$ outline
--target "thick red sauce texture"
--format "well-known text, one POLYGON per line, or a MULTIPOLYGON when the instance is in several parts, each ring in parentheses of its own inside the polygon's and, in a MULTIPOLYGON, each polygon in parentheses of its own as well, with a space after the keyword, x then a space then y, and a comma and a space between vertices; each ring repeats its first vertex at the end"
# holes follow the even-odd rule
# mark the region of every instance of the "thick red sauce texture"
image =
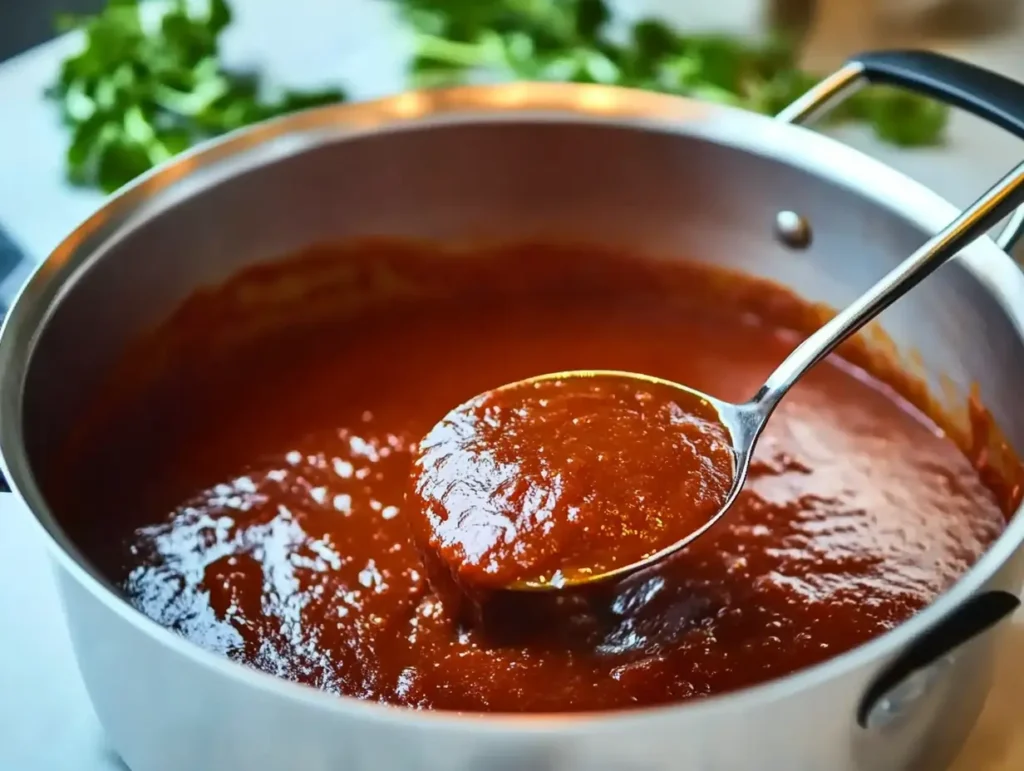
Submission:
POLYGON ((520 645, 495 644, 477 628, 460 626, 430 589, 412 537, 406 500, 415 445, 446 412, 488 389, 538 374, 578 369, 623 369, 684 383, 728 401, 747 399, 802 336, 786 328, 808 308, 777 287, 692 266, 651 262, 592 250, 527 246, 455 256, 383 243, 322 250, 253 272, 194 298, 169 324, 130 355, 67 448, 66 461, 49 488, 70 536, 137 609, 199 645, 261 670, 338 694, 418 708, 513 712, 603 710, 686 700, 765 682, 845 652, 903 622, 957 580, 1001 532, 1013 500, 986 484, 970 460, 930 419, 870 374, 832 356, 787 395, 761 439, 745 489, 726 517, 689 547, 662 574, 630 586, 581 644, 562 645, 538 632, 520 645))
POLYGON ((717 411, 709 402, 667 383, 612 373, 545 377, 506 385, 480 395, 447 413, 418 443, 405 515, 427 557, 469 592, 526 584, 564 586, 632 565, 686 538, 705 526, 723 507, 732 484, 734 459, 730 436, 717 411))

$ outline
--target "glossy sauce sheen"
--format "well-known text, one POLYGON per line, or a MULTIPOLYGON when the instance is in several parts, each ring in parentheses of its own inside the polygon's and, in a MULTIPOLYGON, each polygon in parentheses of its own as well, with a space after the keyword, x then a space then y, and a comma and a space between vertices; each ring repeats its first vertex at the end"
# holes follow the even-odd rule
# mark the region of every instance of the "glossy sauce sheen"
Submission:
MULTIPOLYGON (((761 683, 838 655, 901 623, 952 584, 1002 531, 1011 502, 988 489, 969 459, 933 423, 869 375, 834 357, 816 368, 785 399, 760 442, 745 490, 728 516, 684 551, 667 576, 632 586, 614 605, 615 614, 585 648, 544 644, 543 631, 531 644, 495 646, 473 629, 460 628, 429 588, 410 531, 405 502, 415 444, 447 410, 492 387, 546 372, 582 369, 623 369, 681 382, 730 401, 747 398, 801 337, 779 327, 796 301, 780 289, 750 283, 758 305, 752 312, 715 288, 744 288, 743 279, 590 251, 523 247, 471 258, 439 258, 426 251, 381 245, 338 252, 326 250, 239 279, 233 287, 198 297, 151 347, 171 362, 170 375, 140 397, 112 394, 70 449, 71 466, 51 488, 69 534, 139 610, 198 644, 256 668, 338 694, 421 708, 485 711, 569 711, 611 709, 684 700, 761 683), (222 352, 208 342, 245 314, 225 309, 231 297, 255 297, 280 278, 317 281, 341 263, 364 296, 383 284, 365 277, 387 268, 389 298, 331 319, 303 320, 222 352), (177 323, 187 344, 173 342, 177 323), (642 610, 657 607, 656 624, 642 610)), ((324 286, 297 299, 280 318, 344 304, 324 286)))
POLYGON ((727 498, 734 474, 730 435, 712 405, 669 384, 612 374, 546 378, 505 386, 481 395, 451 411, 419 441, 406 512, 424 550, 468 590, 498 588, 520 583, 563 585, 633 564, 695 533, 716 515, 727 498))

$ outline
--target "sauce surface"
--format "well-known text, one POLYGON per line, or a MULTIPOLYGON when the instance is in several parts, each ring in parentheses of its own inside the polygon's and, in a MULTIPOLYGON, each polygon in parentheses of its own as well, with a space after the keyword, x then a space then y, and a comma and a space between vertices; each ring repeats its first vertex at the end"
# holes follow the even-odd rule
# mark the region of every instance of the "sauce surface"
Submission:
POLYGON ((524 247, 458 260, 382 245, 340 252, 326 250, 265 269, 193 300, 167 328, 139 349, 168 364, 165 373, 135 396, 122 377, 147 368, 129 358, 91 424, 86 420, 51 493, 68 534, 140 611, 200 645, 267 672, 339 694, 418 708, 509 712, 599 710, 671 702, 733 690, 778 677, 840 654, 901 623, 950 586, 1003 530, 1010 502, 990 491, 971 462, 930 420, 869 374, 833 357, 814 369, 785 399, 760 441, 746 487, 730 514, 680 554, 669 573, 632 587, 613 604, 611 618, 582 648, 553 644, 493 645, 475 629, 459 627, 446 604, 432 594, 410 532, 406 501, 415 444, 447 410, 492 387, 541 373, 578 369, 623 369, 684 383, 729 401, 747 398, 799 340, 781 309, 802 307, 782 290, 751 282, 751 296, 769 300, 750 310, 724 297, 695 267, 651 263, 589 251, 524 247), (383 299, 351 306, 324 276, 341 264, 354 295, 383 299), (276 315, 241 302, 271 295, 282 282, 289 287, 276 315), (220 346, 219 328, 233 328, 254 317, 252 334, 220 346), (297 294, 293 284, 303 275, 316 289, 297 294))
POLYGON ((406 514, 428 558, 437 560, 468 591, 506 587, 521 583, 562 586, 633 564, 695 533, 716 515, 727 498, 734 474, 730 435, 712 405, 667 383, 607 373, 546 378, 509 384, 480 395, 449 412, 418 442, 406 514))

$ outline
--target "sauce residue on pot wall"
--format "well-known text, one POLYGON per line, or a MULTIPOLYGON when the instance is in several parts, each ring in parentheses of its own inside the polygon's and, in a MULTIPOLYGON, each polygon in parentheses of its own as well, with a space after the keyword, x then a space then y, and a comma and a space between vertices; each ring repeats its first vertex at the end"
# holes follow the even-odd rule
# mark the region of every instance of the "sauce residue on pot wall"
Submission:
POLYGON ((541 373, 574 369, 625 369, 685 383, 730 401, 747 398, 794 345, 816 311, 777 286, 704 267, 652 261, 597 250, 529 245, 458 254, 384 241, 313 250, 284 263, 255 268, 221 288, 202 292, 125 359, 93 413, 76 431, 47 486, 69 535, 139 610, 198 644, 270 673, 340 694, 413 707, 479 711, 570 711, 620 708, 684 700, 756 684, 834 657, 901 623, 957 580, 1001 532, 1019 497, 1019 463, 991 464, 991 443, 969 455, 938 427, 942 419, 910 380, 851 348, 849 355, 874 373, 836 357, 817 367, 784 401, 759 444, 748 484, 728 516, 684 552, 664 575, 628 588, 600 624, 571 646, 536 635, 522 645, 496 645, 480 631, 457 626, 444 602, 432 595, 403 517, 412 453, 419 438, 450 408, 489 388, 541 373))

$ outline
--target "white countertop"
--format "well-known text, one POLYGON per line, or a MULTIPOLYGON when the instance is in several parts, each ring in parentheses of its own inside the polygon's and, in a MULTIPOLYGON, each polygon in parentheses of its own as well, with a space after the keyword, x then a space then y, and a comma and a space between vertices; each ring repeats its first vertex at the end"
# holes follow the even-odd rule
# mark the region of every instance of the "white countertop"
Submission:
MULTIPOLYGON (((15 771, 125 771, 115 755, 107 748, 77 672, 46 557, 26 512, 9 496, 0 496, 0 652, 0 769, 15 771)), ((294 0, 287 4, 269 0, 235 0, 238 19, 227 42, 227 57, 233 62, 259 65, 281 83, 306 86, 344 79, 354 97, 363 98, 389 93, 401 87, 403 54, 408 48, 408 37, 392 22, 388 5, 380 0, 294 0)), ((41 96, 64 54, 74 48, 75 41, 64 37, 0 65, 0 225, 32 259, 42 259, 57 242, 103 200, 96 193, 68 188, 62 177, 65 136, 54 110, 41 96)), ((880 146, 860 130, 843 130, 842 138, 927 184, 955 203, 964 206, 1019 159, 1024 143, 968 116, 956 115, 951 125, 950 141, 945 148, 910 152, 880 146)), ((1024 737, 1013 730, 1024 686, 1024 625, 1016 625, 1001 657, 998 682, 985 714, 955 771, 1009 771, 1024 768, 1024 737)), ((942 49, 1024 80, 1024 26, 994 39, 942 49)), ((663 0, 643 5, 669 7, 704 25, 745 29, 756 0, 721 0, 714 4, 663 0), (727 25, 715 24, 724 17, 732 21, 727 25)), ((0 287, 1 295, 25 279, 27 265, 0 287)))

